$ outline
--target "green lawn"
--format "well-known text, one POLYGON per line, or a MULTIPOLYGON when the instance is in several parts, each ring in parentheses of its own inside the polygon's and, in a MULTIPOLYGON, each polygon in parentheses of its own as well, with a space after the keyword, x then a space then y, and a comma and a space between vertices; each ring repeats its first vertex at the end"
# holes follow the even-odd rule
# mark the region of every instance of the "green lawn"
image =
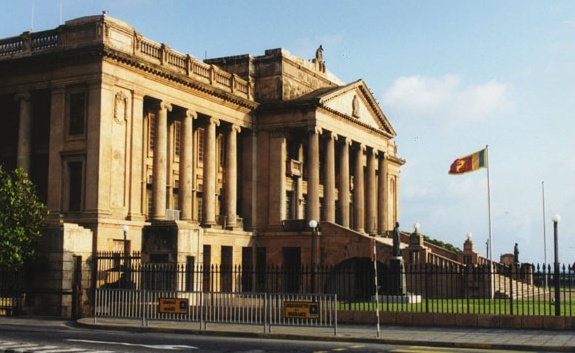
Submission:
MULTIPOLYGON (((523 300, 517 299, 512 301, 509 299, 430 299, 424 300, 420 303, 407 304, 397 303, 379 303, 379 310, 385 312, 417 312, 440 313, 475 314, 508 315, 540 315, 551 316, 555 315, 555 304, 545 300, 537 300, 533 299, 523 300)), ((352 310, 375 311, 375 303, 371 302, 350 302, 339 304, 340 310, 352 310)), ((561 299, 560 306, 561 315, 570 316, 575 316, 575 299, 561 299)))

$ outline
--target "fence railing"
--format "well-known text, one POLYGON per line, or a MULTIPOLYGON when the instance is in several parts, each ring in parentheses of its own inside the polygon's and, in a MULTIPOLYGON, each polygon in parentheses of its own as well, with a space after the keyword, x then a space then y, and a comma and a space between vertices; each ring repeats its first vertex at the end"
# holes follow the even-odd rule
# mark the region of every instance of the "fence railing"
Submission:
MULTIPOLYGON (((509 315, 555 315, 557 306, 561 315, 573 317, 575 312, 575 270, 571 267, 561 267, 560 273, 553 273, 550 268, 525 264, 518 266, 460 265, 406 264, 404 268, 405 286, 402 295, 398 296, 392 284, 397 282, 393 277, 397 275, 384 264, 378 263, 377 285, 379 308, 385 311, 509 315), (554 293, 555 284, 560 287, 559 296, 554 293)), ((99 280, 95 288, 214 293, 214 292, 244 294, 252 293, 315 294, 337 294, 339 310, 373 310, 375 303, 375 276, 373 264, 369 259, 345 262, 337 266, 266 266, 254 267, 217 265, 207 266, 188 264, 141 264, 138 259, 133 259, 124 267, 122 257, 118 255, 113 266, 106 266, 106 262, 99 260, 98 273, 99 280)))
POLYGON ((315 294, 299 295, 301 294, 258 293, 187 292, 173 291, 115 289, 96 289, 95 298, 94 323, 100 318, 112 318, 135 319, 141 320, 143 326, 147 326, 150 321, 169 321, 194 322, 199 324, 200 329, 205 329, 208 323, 258 325, 263 327, 264 332, 271 331, 271 326, 299 326, 334 327, 334 334, 337 334, 337 312, 338 304, 336 295, 315 294), (166 301, 170 303, 170 307, 162 306, 166 301))
POLYGON ((0 315, 6 315, 8 316, 17 315, 22 309, 24 298, 25 290, 24 271, 20 270, 14 270, 0 269, 0 315))

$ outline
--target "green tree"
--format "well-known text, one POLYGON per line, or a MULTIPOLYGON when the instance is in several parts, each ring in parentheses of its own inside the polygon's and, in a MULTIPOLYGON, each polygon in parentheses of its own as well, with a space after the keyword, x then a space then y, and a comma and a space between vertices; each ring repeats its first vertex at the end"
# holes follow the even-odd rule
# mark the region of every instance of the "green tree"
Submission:
POLYGON ((48 214, 47 207, 40 202, 35 192, 35 187, 23 169, 16 169, 10 172, 5 170, 0 164, 0 267, 10 269, 21 268, 27 260, 33 259, 36 254, 36 246, 41 235, 41 229, 44 221, 48 214))

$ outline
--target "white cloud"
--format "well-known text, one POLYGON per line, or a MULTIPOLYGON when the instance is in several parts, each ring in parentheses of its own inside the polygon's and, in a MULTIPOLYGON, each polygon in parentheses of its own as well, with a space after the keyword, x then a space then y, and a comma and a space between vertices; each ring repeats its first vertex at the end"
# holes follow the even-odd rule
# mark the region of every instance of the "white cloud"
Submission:
POLYGON ((445 121, 460 121, 480 120, 488 118, 494 114, 509 107, 511 103, 509 96, 509 86, 496 80, 491 80, 484 83, 465 86, 458 75, 445 75, 439 78, 417 76, 401 77, 396 79, 391 88, 384 93, 382 100, 385 106, 393 109, 402 116, 441 119, 445 121))

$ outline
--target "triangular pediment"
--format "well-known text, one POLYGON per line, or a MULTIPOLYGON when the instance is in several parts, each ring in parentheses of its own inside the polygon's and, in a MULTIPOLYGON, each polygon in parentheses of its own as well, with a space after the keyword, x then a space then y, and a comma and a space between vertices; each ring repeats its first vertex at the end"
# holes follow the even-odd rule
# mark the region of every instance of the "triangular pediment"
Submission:
POLYGON ((363 80, 358 80, 356 82, 330 90, 319 96, 319 103, 323 108, 347 117, 352 121, 356 121, 358 124, 382 131, 392 136, 396 136, 396 133, 385 115, 363 80))

